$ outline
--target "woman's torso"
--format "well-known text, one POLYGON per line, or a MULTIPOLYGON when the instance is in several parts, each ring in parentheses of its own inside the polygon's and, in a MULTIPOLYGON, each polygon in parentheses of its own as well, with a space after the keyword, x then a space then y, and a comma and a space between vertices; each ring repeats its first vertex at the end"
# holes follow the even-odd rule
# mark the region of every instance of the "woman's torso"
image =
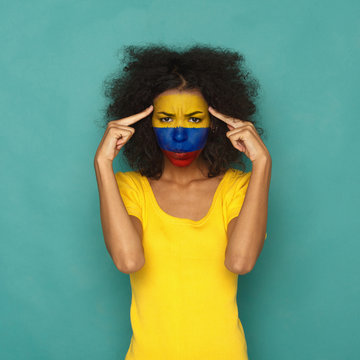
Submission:
POLYGON ((230 169, 225 175, 204 192, 213 193, 212 202, 202 201, 201 214, 189 211, 186 217, 180 218, 182 206, 179 211, 161 200, 161 193, 152 188, 148 179, 136 172, 127 173, 137 185, 142 194, 143 245, 146 264, 138 271, 130 274, 132 297, 130 312, 133 335, 125 360, 150 360, 154 359, 179 360, 196 359, 219 360, 247 360, 247 347, 243 328, 239 318, 236 299, 237 289, 237 275, 229 271, 224 264, 227 240, 226 227, 228 222, 224 200, 228 186, 237 174, 230 169), (204 217, 204 210, 207 203, 208 210, 204 217), (155 194, 159 195, 158 202, 155 194), (171 211, 172 215, 164 210, 171 211))

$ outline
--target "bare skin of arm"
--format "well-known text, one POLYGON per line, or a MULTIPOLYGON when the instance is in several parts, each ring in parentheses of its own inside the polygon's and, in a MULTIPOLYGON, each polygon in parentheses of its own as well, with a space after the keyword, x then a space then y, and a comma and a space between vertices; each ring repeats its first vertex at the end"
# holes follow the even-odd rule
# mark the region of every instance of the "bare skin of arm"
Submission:
POLYGON ((271 160, 265 158, 262 162, 253 164, 252 173, 243 204, 239 215, 230 221, 227 231, 228 237, 228 243, 226 253, 226 264, 229 269, 237 274, 244 275, 252 270, 263 248, 266 230, 268 202, 268 195, 270 183, 271 171, 271 160))
POLYGON ((140 220, 135 217, 128 214, 120 194, 114 172, 111 163, 100 163, 94 163, 99 193, 100 203, 100 213, 105 245, 116 266, 121 272, 129 273, 140 270, 144 263, 144 257, 142 243, 142 226, 140 220))
POLYGON ((231 271, 238 274, 244 275, 252 270, 262 250, 264 243, 266 231, 268 200, 272 163, 271 157, 265 145, 262 141, 254 126, 251 122, 238 119, 225 115, 209 106, 209 111, 219 119, 225 122, 230 130, 226 134, 234 147, 245 154, 252 161, 252 172, 242 208, 238 216, 230 221, 227 231, 228 241, 225 257, 225 266, 231 271))
POLYGON ((100 200, 100 213, 105 245, 117 268, 122 272, 127 273, 131 273, 139 270, 145 263, 143 246, 142 245, 142 224, 138 218, 128 214, 120 193, 112 165, 113 160, 118 154, 121 148, 131 137, 135 131, 130 125, 150 114, 152 110, 152 106, 139 113, 119 120, 110 121, 96 153, 94 160, 94 165, 96 176, 100 200))

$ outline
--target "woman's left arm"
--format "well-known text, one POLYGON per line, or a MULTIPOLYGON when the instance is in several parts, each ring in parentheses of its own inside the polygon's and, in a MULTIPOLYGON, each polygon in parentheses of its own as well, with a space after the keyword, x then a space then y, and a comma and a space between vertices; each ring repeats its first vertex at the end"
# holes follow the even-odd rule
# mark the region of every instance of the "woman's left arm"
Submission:
POLYGON ((268 150, 262 141, 254 126, 251 122, 233 118, 220 113, 209 106, 209 110, 213 115, 227 123, 229 130, 226 135, 232 143, 235 148, 244 153, 252 161, 252 171, 243 204, 240 212, 238 216, 230 221, 227 231, 228 241, 225 256, 225 266, 232 272, 243 275, 252 270, 262 250, 264 243, 266 231, 268 202, 268 198, 271 176, 272 160, 268 150))

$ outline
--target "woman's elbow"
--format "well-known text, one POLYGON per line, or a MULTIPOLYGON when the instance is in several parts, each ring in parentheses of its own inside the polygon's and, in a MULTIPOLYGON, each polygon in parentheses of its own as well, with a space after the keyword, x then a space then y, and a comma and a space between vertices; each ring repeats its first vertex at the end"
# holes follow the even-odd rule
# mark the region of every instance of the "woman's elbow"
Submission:
POLYGON ((145 262, 144 258, 141 259, 131 260, 130 259, 126 261, 120 262, 114 262, 118 270, 126 274, 130 274, 138 271, 144 266, 145 262))
POLYGON ((254 267, 255 264, 252 262, 235 262, 229 263, 225 262, 225 265, 228 270, 236 274, 240 275, 244 275, 252 271, 254 267))

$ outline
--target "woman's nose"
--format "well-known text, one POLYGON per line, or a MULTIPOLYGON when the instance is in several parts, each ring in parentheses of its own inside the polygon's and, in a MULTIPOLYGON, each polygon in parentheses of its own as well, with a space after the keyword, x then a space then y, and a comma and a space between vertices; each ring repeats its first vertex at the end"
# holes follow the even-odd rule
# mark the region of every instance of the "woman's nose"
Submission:
POLYGON ((186 128, 182 127, 175 127, 173 133, 173 137, 174 141, 178 142, 182 142, 187 140, 187 132, 186 128))

